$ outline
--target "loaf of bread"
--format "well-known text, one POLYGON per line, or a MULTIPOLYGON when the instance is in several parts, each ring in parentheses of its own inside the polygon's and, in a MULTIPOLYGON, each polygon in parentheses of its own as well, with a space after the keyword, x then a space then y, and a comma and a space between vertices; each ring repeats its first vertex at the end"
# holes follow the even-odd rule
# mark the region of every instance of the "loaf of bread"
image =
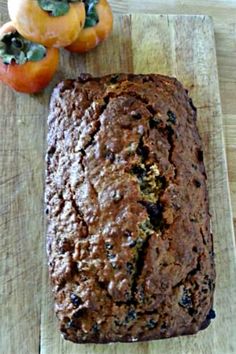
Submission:
POLYGON ((202 145, 196 125, 196 110, 187 92, 176 79, 158 75, 130 75, 122 74, 96 78, 83 74, 76 80, 67 80, 59 84, 52 94, 49 119, 46 184, 47 242, 49 269, 55 301, 55 309, 64 338, 79 343, 96 343, 141 341, 195 333, 207 327, 214 315, 212 308, 215 277, 213 247, 202 145))

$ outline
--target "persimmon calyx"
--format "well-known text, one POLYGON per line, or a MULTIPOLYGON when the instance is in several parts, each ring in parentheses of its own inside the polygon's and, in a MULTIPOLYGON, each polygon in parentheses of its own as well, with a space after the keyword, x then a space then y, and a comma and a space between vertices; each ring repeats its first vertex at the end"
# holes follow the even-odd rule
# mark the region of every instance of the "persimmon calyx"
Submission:
POLYGON ((86 13, 85 28, 90 27, 92 27, 96 25, 99 21, 98 15, 96 9, 96 5, 98 4, 99 0, 84 0, 85 7, 86 13))
POLYGON ((13 63, 21 65, 26 63, 27 61, 31 61, 35 62, 40 61, 45 57, 47 49, 42 45, 29 41, 25 39, 17 32, 13 32, 11 33, 5 33, 0 39, 0 58, 4 64, 11 64, 13 63))
POLYGON ((37 0, 39 5, 41 9, 47 12, 52 16, 57 17, 65 15, 69 10, 70 8, 70 3, 74 3, 81 2, 81 0, 37 0))

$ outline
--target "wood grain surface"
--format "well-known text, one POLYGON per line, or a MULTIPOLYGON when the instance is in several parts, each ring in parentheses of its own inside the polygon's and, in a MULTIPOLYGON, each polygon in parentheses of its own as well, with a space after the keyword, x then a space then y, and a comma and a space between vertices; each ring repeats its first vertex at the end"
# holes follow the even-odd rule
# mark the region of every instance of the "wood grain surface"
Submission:
MULTIPOLYGON (((43 94, 31 96, 16 94, 6 87, 0 86, 1 109, 0 114, 0 164, 2 172, 0 179, 0 282, 0 352, 4 354, 33 354, 37 353, 50 354, 84 354, 115 353, 120 354, 187 353, 226 353, 236 353, 236 338, 234 338, 236 304, 235 260, 236 260, 231 210, 230 206, 220 102, 212 20, 205 16, 152 16, 135 15, 116 18, 113 36, 97 50, 84 56, 71 55, 64 52, 61 61, 60 71, 52 84, 43 94), (204 144, 209 183, 210 199, 215 246, 217 274, 217 285, 215 299, 217 318, 208 329, 194 336, 178 338, 147 343, 100 345, 75 345, 61 339, 53 311, 53 305, 47 273, 43 219, 43 192, 45 139, 49 94, 55 82, 66 77, 76 77, 81 71, 88 71, 94 75, 126 71, 138 73, 156 72, 177 76, 190 91, 199 112, 198 124, 204 144)), ((5 20, 3 15, 0 20, 5 20)))

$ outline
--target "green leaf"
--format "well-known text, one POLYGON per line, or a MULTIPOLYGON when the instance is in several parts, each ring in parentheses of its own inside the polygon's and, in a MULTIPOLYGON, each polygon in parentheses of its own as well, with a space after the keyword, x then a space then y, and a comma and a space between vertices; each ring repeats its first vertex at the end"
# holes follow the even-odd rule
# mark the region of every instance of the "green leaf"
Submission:
POLYGON ((43 59, 46 54, 46 48, 44 46, 37 44, 32 43, 28 52, 27 53, 27 60, 32 61, 39 61, 43 59))
POLYGON ((17 49, 22 49, 24 45, 23 40, 22 42, 21 38, 12 38, 12 47, 15 47, 17 49))
POLYGON ((22 51, 21 51, 18 57, 17 64, 21 65, 25 63, 26 63, 27 59, 27 58, 24 52, 22 51))
POLYGON ((6 47, 6 44, 4 42, 0 41, 0 54, 1 52, 1 51, 5 51, 6 47))
POLYGON ((96 25, 99 21, 98 14, 97 16, 96 5, 97 5, 99 1, 97 0, 85 0, 84 3, 85 3, 86 15, 85 28, 90 27, 92 27, 96 25))
POLYGON ((21 65, 29 61, 41 61, 46 54, 46 49, 44 46, 34 43, 23 38, 19 33, 15 32, 16 33, 7 33, 1 38, 0 43, 0 58, 3 63, 8 64, 15 63, 21 65))
POLYGON ((15 59, 13 55, 7 54, 1 55, 0 53, 0 56, 4 64, 11 64, 15 59))
POLYGON ((42 10, 43 9, 45 11, 50 13, 50 15, 56 17, 65 15, 69 10, 70 6, 69 4, 72 3, 80 2, 80 0, 38 0, 38 3, 42 10))
POLYGON ((90 27, 94 27, 97 23, 96 19, 88 17, 87 17, 85 21, 85 28, 90 27))

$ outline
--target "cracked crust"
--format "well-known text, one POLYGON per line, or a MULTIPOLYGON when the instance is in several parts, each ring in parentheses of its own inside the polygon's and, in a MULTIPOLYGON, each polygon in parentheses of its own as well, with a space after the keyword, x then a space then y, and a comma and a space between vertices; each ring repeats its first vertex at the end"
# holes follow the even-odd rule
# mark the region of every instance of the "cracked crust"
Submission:
POLYGON ((56 312, 64 338, 78 343, 89 342, 100 343, 122 341, 140 341, 194 333, 206 327, 214 316, 212 309, 215 276, 206 179, 201 143, 196 126, 196 111, 186 91, 177 80, 159 75, 127 75, 123 74, 98 78, 82 75, 76 80, 67 80, 57 86, 52 95, 49 119, 46 186, 46 199, 48 219, 47 244, 50 276, 52 281, 56 312))

